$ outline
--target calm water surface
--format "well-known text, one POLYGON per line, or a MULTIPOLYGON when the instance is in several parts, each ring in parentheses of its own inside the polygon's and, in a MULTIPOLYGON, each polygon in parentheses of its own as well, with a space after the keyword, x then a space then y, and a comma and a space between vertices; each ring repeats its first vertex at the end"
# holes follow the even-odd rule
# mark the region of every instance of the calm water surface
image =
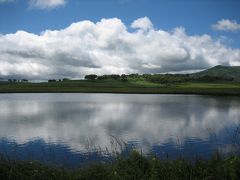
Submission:
POLYGON ((125 142, 124 151, 125 152, 132 148, 138 148, 147 154, 155 154, 161 158, 175 158, 180 155, 182 155, 192 159, 199 155, 206 158, 210 157, 212 153, 218 149, 224 153, 228 153, 234 149, 233 144, 234 131, 240 122, 240 97, 222 97, 206 96, 184 95, 138 95, 116 94, 0 94, 0 153, 9 158, 22 159, 38 160, 43 162, 66 166, 77 166, 96 161, 106 161, 110 160, 109 153, 120 149, 119 142, 125 142))

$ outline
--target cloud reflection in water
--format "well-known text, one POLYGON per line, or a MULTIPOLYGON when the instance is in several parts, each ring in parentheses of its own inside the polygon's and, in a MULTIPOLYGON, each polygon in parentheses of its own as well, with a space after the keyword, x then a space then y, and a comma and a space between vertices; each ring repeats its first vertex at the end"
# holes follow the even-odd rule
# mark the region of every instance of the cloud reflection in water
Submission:
POLYGON ((20 94, 6 95, 2 94, 0 97, 0 137, 20 144, 24 144, 39 139, 49 144, 61 144, 70 148, 71 152, 85 152, 88 144, 98 147, 111 149, 110 136, 111 135, 127 142, 137 142, 145 152, 157 146, 161 147, 167 144, 172 144, 172 146, 176 146, 180 144, 184 144, 187 140, 195 142, 201 141, 206 143, 210 141, 210 132, 214 132, 217 135, 222 134, 225 128, 231 127, 240 123, 240 98, 236 97, 227 97, 172 95, 142 95, 98 94, 20 94))

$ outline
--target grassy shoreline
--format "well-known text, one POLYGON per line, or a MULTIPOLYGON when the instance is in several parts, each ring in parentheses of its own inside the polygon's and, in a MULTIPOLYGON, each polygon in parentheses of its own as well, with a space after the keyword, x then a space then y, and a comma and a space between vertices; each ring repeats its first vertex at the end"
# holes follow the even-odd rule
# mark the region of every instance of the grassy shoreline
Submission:
POLYGON ((189 74, 133 74, 125 75, 127 74, 117 75, 119 74, 102 75, 90 74, 85 76, 85 80, 71 80, 66 78, 60 79, 49 79, 48 82, 32 83, 25 79, 20 80, 14 79, 9 79, 4 81, 0 81, 0 93, 118 93, 141 94, 188 94, 211 95, 223 95, 240 96, 240 67, 236 66, 223 66, 219 65, 200 72, 189 74))
POLYGON ((136 82, 130 82, 108 81, 89 81, 84 80, 80 81, 57 82, 47 83, 0 83, 0 93, 115 93, 138 94, 188 94, 211 95, 225 95, 236 96, 240 95, 240 84, 222 83, 183 83, 168 85, 164 85, 156 83, 136 82))
POLYGON ((157 179, 234 179, 240 179, 240 156, 234 156, 223 158, 217 154, 215 155, 209 160, 196 159, 195 163, 182 158, 175 160, 162 160, 152 157, 147 158, 136 151, 134 151, 127 156, 118 156, 115 161, 107 163, 101 163, 89 165, 85 167, 74 169, 69 169, 44 165, 36 162, 26 161, 8 161, 4 159, 0 159, 0 179, 76 179, 84 179, 88 180, 95 179, 113 180, 148 179, 154 180, 157 179))

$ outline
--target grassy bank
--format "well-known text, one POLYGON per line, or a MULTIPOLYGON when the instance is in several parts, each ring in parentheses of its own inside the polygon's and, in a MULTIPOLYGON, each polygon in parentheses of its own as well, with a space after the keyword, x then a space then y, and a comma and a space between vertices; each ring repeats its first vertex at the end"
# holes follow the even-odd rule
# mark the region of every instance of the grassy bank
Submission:
POLYGON ((215 155, 211 160, 205 160, 197 159, 195 163, 182 159, 174 160, 160 160, 154 157, 148 158, 141 155, 137 152, 133 151, 128 157, 117 157, 115 162, 90 165, 87 167, 76 169, 66 169, 55 167, 49 167, 33 162, 8 161, 3 159, 0 160, 0 179, 58 179, 56 180, 65 179, 84 179, 88 180, 95 179, 101 180, 116 179, 130 180, 135 179, 184 179, 240 179, 240 157, 235 156, 222 159, 219 155, 215 155))
POLYGON ((57 82, 45 83, 22 83, 0 82, 0 93, 128 93, 151 94, 200 94, 223 95, 240 95, 240 84, 234 83, 189 83, 167 84, 162 84, 143 81, 130 81, 124 82, 116 80, 91 81, 83 80, 76 81, 57 82))

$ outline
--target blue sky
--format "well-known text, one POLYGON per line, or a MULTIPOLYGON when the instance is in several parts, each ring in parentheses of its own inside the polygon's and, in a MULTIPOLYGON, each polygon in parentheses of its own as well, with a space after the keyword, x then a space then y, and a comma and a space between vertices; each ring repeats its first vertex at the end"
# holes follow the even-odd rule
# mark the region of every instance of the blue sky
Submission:
POLYGON ((58 7, 51 9, 44 10, 35 8, 31 8, 26 0, 19 0, 13 3, 0 4, 0 29, 1 33, 13 33, 20 29, 30 32, 38 33, 46 29, 58 29, 63 28, 74 22, 84 20, 98 21, 102 18, 110 18, 117 17, 127 24, 130 25, 132 21, 140 17, 146 16, 150 18, 154 25, 158 28, 169 30, 179 26, 185 27, 187 32, 191 34, 201 34, 206 33, 214 35, 230 35, 238 39, 239 34, 221 33, 212 32, 211 25, 222 19, 233 19, 240 22, 240 0, 68 0, 65 6, 58 7))
POLYGON ((88 20, 95 23, 100 22, 102 18, 110 19, 113 18, 117 18, 121 20, 127 28, 129 28, 128 32, 135 31, 130 28, 133 21, 142 17, 147 17, 151 22, 156 30, 163 30, 170 33, 176 28, 181 27, 185 28, 185 33, 189 36, 201 36, 205 34, 209 35, 214 41, 221 41, 224 46, 238 50, 240 47, 240 32, 239 28, 240 18, 240 13, 239 9, 240 5, 240 0, 64 0, 55 0, 60 2, 58 7, 57 3, 55 6, 44 7, 36 3, 42 0, 0 0, 0 34, 5 35, 11 33, 15 33, 20 30, 38 35, 48 29, 51 30, 59 30, 67 28, 74 22, 80 22, 84 20, 88 20), (214 30, 213 25, 222 20, 227 20, 231 23, 235 22, 236 28, 235 30, 220 30, 216 28, 214 30))

